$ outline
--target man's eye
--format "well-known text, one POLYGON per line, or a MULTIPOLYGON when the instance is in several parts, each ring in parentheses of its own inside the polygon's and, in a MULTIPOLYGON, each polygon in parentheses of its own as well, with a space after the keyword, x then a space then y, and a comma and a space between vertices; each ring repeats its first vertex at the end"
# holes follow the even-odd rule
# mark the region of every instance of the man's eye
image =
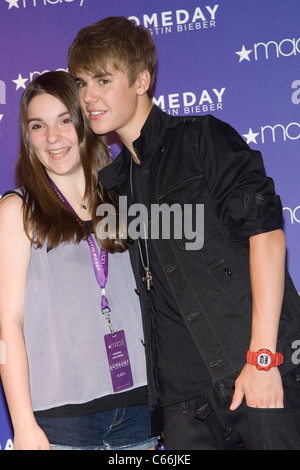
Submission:
POLYGON ((77 88, 84 88, 86 85, 84 82, 78 81, 76 82, 77 88))

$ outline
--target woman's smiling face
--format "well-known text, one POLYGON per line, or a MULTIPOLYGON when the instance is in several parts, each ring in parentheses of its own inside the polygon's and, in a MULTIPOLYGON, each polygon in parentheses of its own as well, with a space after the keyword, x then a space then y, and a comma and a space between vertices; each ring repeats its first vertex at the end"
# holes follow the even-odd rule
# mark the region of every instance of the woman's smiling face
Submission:
POLYGON ((75 127, 71 119, 70 114, 64 104, 55 97, 46 93, 35 96, 31 101, 28 107, 27 123, 31 142, 37 157, 45 168, 48 174, 53 173, 61 175, 68 174, 81 165, 78 138, 75 127))

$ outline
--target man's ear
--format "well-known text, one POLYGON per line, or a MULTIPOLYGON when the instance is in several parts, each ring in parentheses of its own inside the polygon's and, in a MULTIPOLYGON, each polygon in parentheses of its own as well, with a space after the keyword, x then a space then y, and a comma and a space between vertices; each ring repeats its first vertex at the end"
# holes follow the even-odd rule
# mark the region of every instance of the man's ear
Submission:
POLYGON ((145 95, 144 94, 148 91, 150 84, 150 74, 148 70, 144 70, 144 71, 140 73, 137 79, 137 92, 139 96, 145 95))

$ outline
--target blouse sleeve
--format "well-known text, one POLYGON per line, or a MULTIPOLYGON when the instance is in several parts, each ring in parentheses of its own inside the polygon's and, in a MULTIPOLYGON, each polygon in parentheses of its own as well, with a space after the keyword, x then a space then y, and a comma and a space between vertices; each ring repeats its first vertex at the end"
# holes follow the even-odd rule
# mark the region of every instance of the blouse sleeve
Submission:
POLYGON ((211 116, 207 116, 202 122, 202 130, 205 143, 205 153, 203 157, 203 163, 209 190, 210 190, 215 211, 221 225, 228 225, 232 239, 243 243, 247 242, 250 236, 278 229, 283 228, 282 207, 280 197, 276 194, 273 180, 266 175, 261 153, 251 149, 237 132, 229 125, 211 116))

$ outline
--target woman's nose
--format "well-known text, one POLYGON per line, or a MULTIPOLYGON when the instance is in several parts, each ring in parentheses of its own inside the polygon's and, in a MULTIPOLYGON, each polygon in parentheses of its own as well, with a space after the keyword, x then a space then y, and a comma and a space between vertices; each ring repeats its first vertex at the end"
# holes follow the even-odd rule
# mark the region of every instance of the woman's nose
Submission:
POLYGON ((49 143, 55 143, 60 140, 61 136, 59 132, 56 128, 48 128, 47 135, 47 139, 49 143))

